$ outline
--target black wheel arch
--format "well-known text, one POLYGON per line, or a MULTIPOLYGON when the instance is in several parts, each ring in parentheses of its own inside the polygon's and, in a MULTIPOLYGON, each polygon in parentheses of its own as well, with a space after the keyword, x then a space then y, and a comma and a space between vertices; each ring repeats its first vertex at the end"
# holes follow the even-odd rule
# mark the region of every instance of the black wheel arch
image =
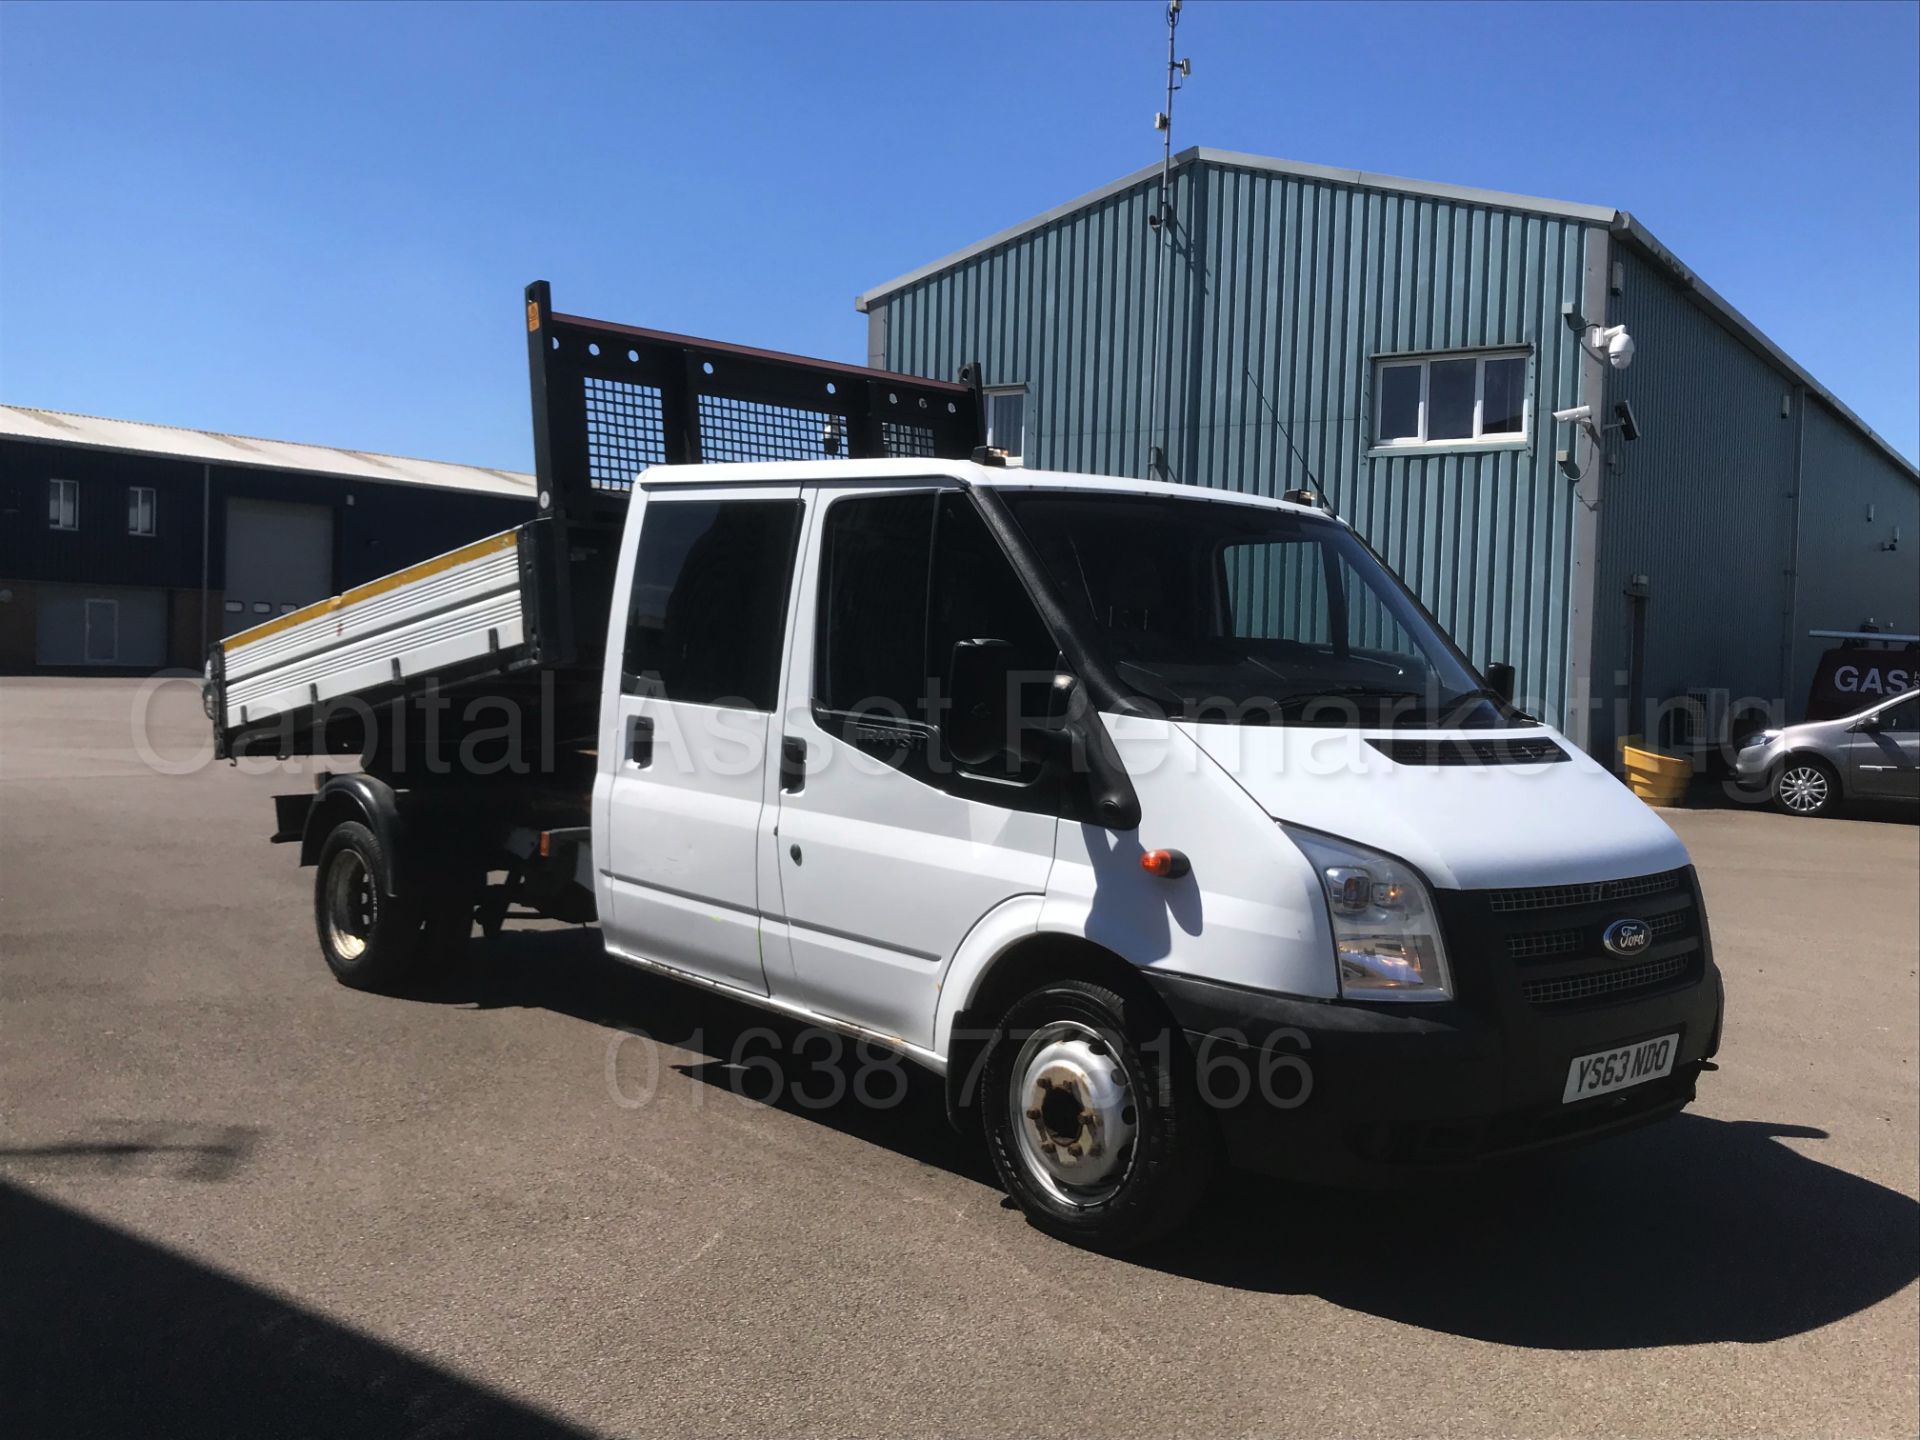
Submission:
POLYGON ((983 972, 966 1006, 956 1013, 948 1049, 945 1083, 946 1110, 949 1122, 962 1133, 970 1132, 978 1099, 978 1077, 990 1034, 1014 1000, 1049 981, 1075 979, 1097 983, 1161 1011, 1165 1008, 1140 975, 1138 967, 1111 950, 1085 938, 1062 934, 1036 934, 1023 937, 1000 952, 983 972))
POLYGON ((397 793, 388 783, 376 777, 358 773, 330 777, 321 787, 309 808, 301 838, 300 865, 315 866, 329 835, 343 822, 357 821, 367 826, 380 841, 382 866, 377 878, 383 893, 391 897, 399 894, 403 879, 406 825, 397 793))

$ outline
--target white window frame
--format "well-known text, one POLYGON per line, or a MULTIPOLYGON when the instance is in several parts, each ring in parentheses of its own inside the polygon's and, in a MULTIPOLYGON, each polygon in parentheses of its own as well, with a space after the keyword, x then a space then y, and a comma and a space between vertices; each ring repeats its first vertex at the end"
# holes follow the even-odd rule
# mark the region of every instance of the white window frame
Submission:
POLYGON ((151 538, 157 534, 157 492, 154 487, 142 486, 128 486, 128 534, 135 536, 151 538), (142 517, 141 507, 144 503, 145 528, 141 528, 139 523, 142 517))
POLYGON ((49 529, 72 532, 79 530, 79 482, 53 476, 49 481, 49 529), (59 515, 55 513, 56 495, 58 499, 59 515))
POLYGON ((1031 429, 1031 398, 1027 383, 986 386, 982 388, 982 402, 985 409, 984 419, 987 427, 987 445, 992 448, 1008 448, 1009 465, 1022 465, 1025 461, 1031 429), (1004 446, 1004 438, 995 434, 992 428, 993 402, 995 396, 1019 395, 1022 399, 1020 432, 1017 449, 1004 446))
POLYGON ((1371 455, 1402 453, 1437 453, 1528 448, 1531 444, 1534 420, 1532 351, 1529 347, 1507 346, 1478 349, 1377 355, 1372 358, 1371 455), (1431 367, 1435 362, 1475 360, 1474 393, 1471 436, 1428 440, 1431 367), (1486 362, 1518 358, 1528 362, 1520 431, 1482 433, 1486 362), (1383 433, 1384 374, 1388 369, 1417 367, 1419 371, 1418 436, 1387 438, 1383 433))

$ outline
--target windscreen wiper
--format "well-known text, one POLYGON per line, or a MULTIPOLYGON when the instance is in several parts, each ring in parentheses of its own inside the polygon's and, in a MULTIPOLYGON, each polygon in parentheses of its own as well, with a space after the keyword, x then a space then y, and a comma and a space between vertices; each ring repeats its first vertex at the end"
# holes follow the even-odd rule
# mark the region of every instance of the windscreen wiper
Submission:
POLYGON ((1492 702, 1501 715, 1530 720, 1535 718, 1515 705, 1510 698, 1486 686, 1478 686, 1441 700, 1437 708, 1437 713, 1443 713, 1475 700, 1486 700, 1492 702))
POLYGON ((1420 701, 1424 698, 1417 692, 1395 687, 1387 687, 1364 684, 1344 684, 1322 687, 1310 692, 1299 692, 1276 701, 1276 707, 1283 712, 1322 700, 1364 699, 1420 701))

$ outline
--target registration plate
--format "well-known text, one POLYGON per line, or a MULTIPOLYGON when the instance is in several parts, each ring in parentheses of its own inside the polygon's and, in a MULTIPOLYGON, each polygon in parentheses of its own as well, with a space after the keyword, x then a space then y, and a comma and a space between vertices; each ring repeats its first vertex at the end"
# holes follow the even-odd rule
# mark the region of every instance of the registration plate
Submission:
POLYGON ((1679 1035, 1672 1034, 1573 1059, 1571 1063, 1562 1101, 1568 1103, 1627 1088, 1666 1076, 1670 1073, 1677 1055, 1679 1035))

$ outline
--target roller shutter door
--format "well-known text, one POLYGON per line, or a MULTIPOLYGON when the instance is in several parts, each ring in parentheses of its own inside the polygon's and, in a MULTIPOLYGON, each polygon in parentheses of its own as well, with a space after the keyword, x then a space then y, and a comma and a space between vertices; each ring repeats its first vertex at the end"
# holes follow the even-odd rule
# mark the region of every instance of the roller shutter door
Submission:
POLYGON ((227 500, 226 574, 223 634, 231 634, 336 593, 333 578, 333 513, 328 506, 236 497, 227 500))

